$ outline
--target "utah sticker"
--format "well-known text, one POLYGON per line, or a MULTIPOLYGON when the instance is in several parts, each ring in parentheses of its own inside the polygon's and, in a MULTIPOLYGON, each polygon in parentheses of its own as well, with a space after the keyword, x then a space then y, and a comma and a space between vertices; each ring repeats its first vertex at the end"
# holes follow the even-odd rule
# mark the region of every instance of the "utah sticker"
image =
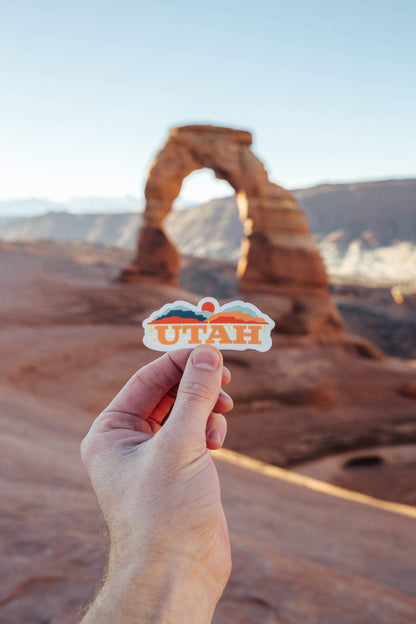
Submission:
POLYGON ((166 304, 143 321, 144 334, 143 341, 144 345, 151 349, 159 351, 168 351, 184 348, 192 348, 202 344, 211 344, 220 349, 242 350, 251 349, 259 351, 267 351, 272 347, 271 332, 275 324, 271 318, 262 312, 253 304, 237 300, 220 305, 216 299, 210 297, 202 298, 197 306, 181 300, 166 304))

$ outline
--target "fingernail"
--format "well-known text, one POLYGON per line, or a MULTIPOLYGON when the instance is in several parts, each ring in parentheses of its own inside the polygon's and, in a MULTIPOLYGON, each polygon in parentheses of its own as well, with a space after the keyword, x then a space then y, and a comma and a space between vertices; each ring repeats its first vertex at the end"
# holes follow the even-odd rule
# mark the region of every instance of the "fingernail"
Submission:
POLYGON ((222 441, 220 433, 217 429, 211 429, 208 434, 207 439, 211 445, 216 446, 220 446, 222 445, 222 441))
POLYGON ((220 355, 215 349, 208 347, 198 347, 193 351, 192 356, 192 362, 194 366, 205 369, 210 370, 215 370, 219 367, 220 361, 220 355))

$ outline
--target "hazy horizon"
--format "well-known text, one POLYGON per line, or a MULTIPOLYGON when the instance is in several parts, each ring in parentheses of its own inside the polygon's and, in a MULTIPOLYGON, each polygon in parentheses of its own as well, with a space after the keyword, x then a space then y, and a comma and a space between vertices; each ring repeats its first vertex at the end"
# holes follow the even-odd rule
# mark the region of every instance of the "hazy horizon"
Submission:
MULTIPOLYGON (((50 212, 68 212, 76 214, 117 213, 140 211, 144 209, 145 199, 143 194, 134 195, 127 193, 123 195, 105 196, 97 194, 81 196, 75 195, 60 201, 55 200, 50 197, 15 197, 0 199, 0 218, 7 218, 36 216, 50 212)), ((303 190, 316 188, 322 186, 345 186, 349 185, 414 180, 415 177, 397 177, 388 178, 340 181, 320 181, 315 184, 289 189, 294 192, 299 192, 303 190)), ((192 208, 212 200, 227 198, 235 194, 232 188, 227 182, 223 193, 206 197, 200 201, 187 200, 181 192, 174 204, 175 208, 180 209, 192 208)))

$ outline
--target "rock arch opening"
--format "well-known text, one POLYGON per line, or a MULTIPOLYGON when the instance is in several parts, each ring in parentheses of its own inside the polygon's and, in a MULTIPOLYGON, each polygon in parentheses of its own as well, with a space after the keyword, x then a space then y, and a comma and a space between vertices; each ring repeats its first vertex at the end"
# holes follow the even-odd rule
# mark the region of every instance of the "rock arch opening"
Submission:
POLYGON ((209 202, 214 199, 224 198, 233 194, 233 190, 227 181, 216 178, 214 173, 211 169, 204 167, 193 171, 183 180, 180 193, 173 204, 174 210, 198 206, 209 202))
MULTIPOLYGON (((210 259, 216 261, 223 261, 237 264, 239 259, 241 242, 243 234, 243 226, 239 218, 234 191, 227 181, 213 182, 210 176, 215 179, 213 172, 205 168, 193 172, 184 179, 180 194, 173 204, 174 210, 170 212, 164 223, 164 228, 169 238, 177 247, 181 255, 210 259), (205 185, 204 192, 199 189, 198 184, 205 185), (195 202, 199 194, 200 200, 195 202)), ((178 280, 182 283, 183 268, 188 262, 181 257, 181 274, 178 280)), ((207 266, 216 267, 209 260, 207 266)), ((236 273, 234 279, 237 284, 236 273)))

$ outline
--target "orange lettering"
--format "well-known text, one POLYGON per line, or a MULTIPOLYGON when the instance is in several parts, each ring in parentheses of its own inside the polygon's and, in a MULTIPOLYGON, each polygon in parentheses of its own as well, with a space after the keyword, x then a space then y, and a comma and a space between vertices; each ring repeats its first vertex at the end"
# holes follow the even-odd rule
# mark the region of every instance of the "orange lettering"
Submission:
POLYGON ((191 324, 187 325, 183 325, 182 328, 184 334, 187 330, 191 331, 190 341, 189 339, 189 344, 199 344, 203 343, 199 336, 199 330, 201 330, 201 328, 204 332, 206 329, 206 325, 200 324, 191 324))
POLYGON ((179 336, 179 326, 175 325, 161 325, 155 324, 154 327, 156 328, 160 344, 167 345, 172 345, 178 342, 179 336), (174 327, 174 336, 173 340, 169 341, 166 337, 166 330, 170 327, 174 327))
POLYGON ((261 327, 260 325, 239 325, 235 324, 234 327, 236 331, 236 338, 233 342, 236 344, 256 344, 258 345, 262 343, 259 338, 259 334, 261 327))
POLYGON ((231 341, 224 326, 220 325, 212 325, 211 333, 205 343, 211 344, 215 344, 215 340, 218 339, 220 344, 230 344, 231 341))

